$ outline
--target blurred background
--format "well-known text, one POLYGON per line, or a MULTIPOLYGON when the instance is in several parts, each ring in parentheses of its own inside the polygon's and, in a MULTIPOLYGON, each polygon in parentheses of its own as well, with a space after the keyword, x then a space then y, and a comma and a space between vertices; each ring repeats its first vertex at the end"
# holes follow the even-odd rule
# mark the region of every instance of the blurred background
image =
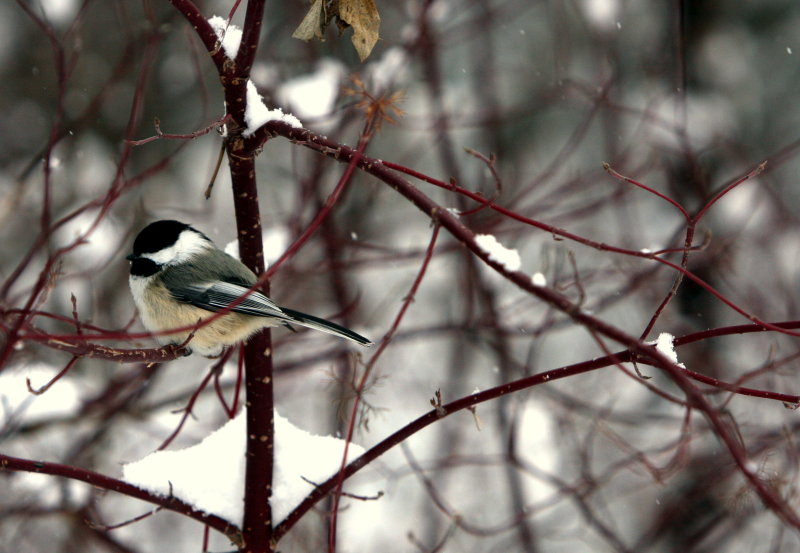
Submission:
MULTIPOLYGON (((694 2, 455 0, 378 2, 382 39, 362 64, 345 33, 329 28, 325 40, 306 43, 290 37, 309 7, 303 0, 267 3, 259 52, 252 76, 267 104, 295 114, 308 129, 355 146, 364 122, 355 97, 344 92, 356 74, 373 96, 403 91, 402 117, 384 125, 365 153, 458 184, 518 213, 590 239, 631 250, 682 248, 687 223, 674 205, 605 173, 603 162, 697 212, 715 192, 768 160, 766 170, 720 199, 699 224, 688 269, 749 313, 767 321, 795 320, 800 242, 798 170, 800 166, 800 4, 787 0, 694 2), (465 147, 493 158, 497 177, 465 147)), ((176 428, 184 406, 214 362, 195 356, 153 367, 80 358, 45 395, 30 395, 25 381, 40 387, 70 362, 70 356, 35 341, 8 341, 15 314, 34 296, 35 327, 62 335, 76 332, 73 318, 119 337, 102 343, 121 348, 152 347, 153 341, 124 339, 120 331, 141 331, 127 285, 127 254, 136 232, 153 219, 174 218, 192 223, 222 246, 236 240, 229 176, 224 161, 209 200, 205 198, 223 139, 214 131, 191 140, 158 140, 135 147, 125 140, 154 136, 156 117, 165 133, 191 133, 224 116, 222 94, 213 65, 185 20, 167 1, 21 0, 0 3, 0 303, 4 313, 0 381, 0 453, 79 466, 119 477, 120 465, 150 454, 176 428)), ((345 500, 339 519, 339 551, 550 552, 798 551, 798 533, 762 506, 703 417, 681 405, 682 393, 659 370, 641 365, 646 382, 613 366, 516 393, 444 419, 386 454, 344 488, 353 493, 385 492, 377 501, 345 500)), ((516 379, 620 350, 504 280, 442 231, 425 276, 392 344, 378 362, 360 413, 356 442, 368 448, 428 410, 437 389, 447 401, 516 379)), ((377 341, 388 331, 420 269, 433 232, 429 218, 376 178, 357 173, 329 220, 272 280, 272 296, 280 305, 331 318, 377 341)), ((166 511, 112 531, 107 527, 147 512, 152 506, 64 479, 0 471, 0 551, 137 552, 202 550, 203 527, 166 511)), ((586 247, 485 209, 447 190, 415 183, 442 206, 461 211, 463 224, 520 251, 523 271, 535 274, 601 319, 639 337, 673 285, 676 274, 655 262, 586 247)), ((274 330, 277 411, 311 433, 336 435, 345 429, 355 379, 371 356, 325 334, 274 330)), ((338 181, 346 166, 277 137, 266 144, 256 163, 267 260, 274 260, 302 232, 338 181)), ((747 451, 755 472, 792 506, 797 506, 796 412, 777 402, 702 388, 747 451)), ((677 349, 686 368, 729 382, 788 394, 797 393, 797 343, 792 337, 766 333, 709 339, 677 349)), ((749 322, 700 287, 685 280, 647 339, 749 322)), ((171 449, 195 444, 227 419, 212 388, 207 388, 171 449)), ((279 546, 283 552, 323 550, 327 520, 322 511, 309 515, 279 546)), ((204 16, 227 16, 234 2, 197 1, 204 16)), ((221 388, 230 397, 237 379, 235 355, 220 377, 221 388)), ((209 551, 231 550, 225 537, 212 535, 209 551)), ((232 20, 242 25, 243 5, 232 20)))

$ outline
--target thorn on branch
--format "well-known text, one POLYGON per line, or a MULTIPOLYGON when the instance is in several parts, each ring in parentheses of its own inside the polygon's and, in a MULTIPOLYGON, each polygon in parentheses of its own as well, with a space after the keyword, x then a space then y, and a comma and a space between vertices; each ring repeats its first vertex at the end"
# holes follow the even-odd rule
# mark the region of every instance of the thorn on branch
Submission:
POLYGON ((447 415, 447 413, 443 406, 442 394, 440 389, 437 389, 434 394, 434 397, 429 400, 431 405, 435 408, 436 412, 439 417, 443 417, 447 415))
POLYGON ((479 432, 482 430, 482 426, 480 418, 478 414, 477 413, 477 407, 474 405, 467 408, 472 414, 476 427, 476 428, 479 432))
POLYGON ((78 335, 82 334, 82 328, 81 323, 78 316, 77 305, 77 300, 75 294, 71 293, 70 297, 72 305, 72 314, 75 326, 76 332, 78 335))

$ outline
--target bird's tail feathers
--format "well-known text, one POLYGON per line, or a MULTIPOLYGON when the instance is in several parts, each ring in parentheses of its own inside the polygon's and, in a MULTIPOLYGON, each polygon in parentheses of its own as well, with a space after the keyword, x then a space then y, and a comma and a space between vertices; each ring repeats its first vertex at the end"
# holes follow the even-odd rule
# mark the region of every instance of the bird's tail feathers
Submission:
POLYGON ((355 332, 333 322, 287 308, 281 307, 281 311, 290 318, 287 322, 293 323, 348 339, 364 346, 372 346, 373 342, 355 332))

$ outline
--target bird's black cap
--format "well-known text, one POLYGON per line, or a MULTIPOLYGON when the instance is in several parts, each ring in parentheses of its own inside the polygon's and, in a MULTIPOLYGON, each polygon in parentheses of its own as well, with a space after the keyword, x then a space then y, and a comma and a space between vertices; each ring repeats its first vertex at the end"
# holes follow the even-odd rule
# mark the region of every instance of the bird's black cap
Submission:
POLYGON ((137 257, 147 253, 153 253, 169 247, 175 244, 180 234, 185 230, 190 229, 202 235, 201 233, 187 224, 174 220, 160 220, 150 224, 141 231, 137 236, 133 244, 132 255, 127 257, 137 257))

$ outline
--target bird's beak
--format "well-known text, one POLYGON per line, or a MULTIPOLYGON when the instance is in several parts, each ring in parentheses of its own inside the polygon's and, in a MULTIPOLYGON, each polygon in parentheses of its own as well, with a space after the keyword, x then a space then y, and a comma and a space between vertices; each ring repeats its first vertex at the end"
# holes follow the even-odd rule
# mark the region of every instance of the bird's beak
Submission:
POLYGON ((130 261, 133 261, 139 258, 139 256, 135 254, 130 254, 126 256, 126 259, 130 261))

